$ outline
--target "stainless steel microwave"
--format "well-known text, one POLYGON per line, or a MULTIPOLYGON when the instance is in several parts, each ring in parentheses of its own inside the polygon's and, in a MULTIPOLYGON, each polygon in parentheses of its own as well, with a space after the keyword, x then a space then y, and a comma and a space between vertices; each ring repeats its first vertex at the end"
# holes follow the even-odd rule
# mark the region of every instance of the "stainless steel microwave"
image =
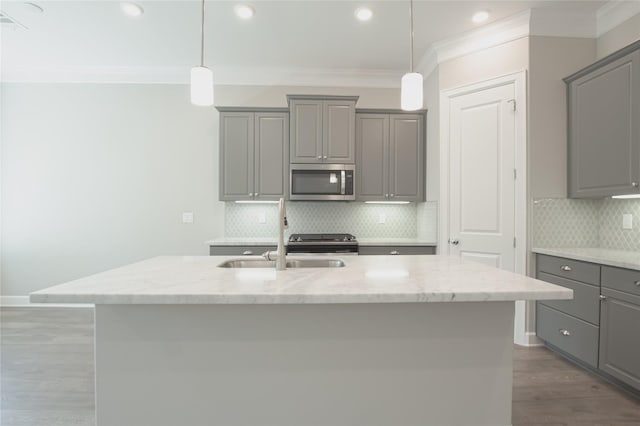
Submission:
POLYGON ((355 168, 354 164, 290 164, 290 200, 321 200, 340 201, 355 200, 354 182, 355 168))

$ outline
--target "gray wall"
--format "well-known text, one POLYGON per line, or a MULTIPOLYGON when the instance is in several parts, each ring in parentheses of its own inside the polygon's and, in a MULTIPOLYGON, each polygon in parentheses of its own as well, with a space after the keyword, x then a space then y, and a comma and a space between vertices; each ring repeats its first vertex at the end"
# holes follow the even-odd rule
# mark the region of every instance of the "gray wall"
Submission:
MULTIPOLYGON (((188 85, 136 84, 5 84, 1 86, 2 186, 0 215, 2 227, 0 295, 25 295, 35 290, 157 255, 207 255, 206 240, 224 235, 224 204, 218 201, 218 112, 213 108, 194 107, 189 103, 188 85), (194 212, 195 224, 182 224, 182 212, 194 212)), ((216 105, 243 106, 286 106, 286 94, 328 94, 359 95, 358 108, 399 108, 399 89, 325 88, 304 87, 216 86, 216 105)))

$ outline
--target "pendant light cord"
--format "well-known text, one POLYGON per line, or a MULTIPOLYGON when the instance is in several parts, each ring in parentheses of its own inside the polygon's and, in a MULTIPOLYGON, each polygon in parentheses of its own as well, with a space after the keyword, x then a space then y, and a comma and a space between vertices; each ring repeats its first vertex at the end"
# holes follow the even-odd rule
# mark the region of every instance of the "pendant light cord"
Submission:
POLYGON ((410 72, 412 73, 414 72, 413 55, 413 40, 414 36, 413 23, 413 0, 410 0, 410 72))
POLYGON ((205 0, 202 0, 201 22, 201 50, 200 54, 201 60, 201 67, 204 67, 204 26, 205 6, 205 0))

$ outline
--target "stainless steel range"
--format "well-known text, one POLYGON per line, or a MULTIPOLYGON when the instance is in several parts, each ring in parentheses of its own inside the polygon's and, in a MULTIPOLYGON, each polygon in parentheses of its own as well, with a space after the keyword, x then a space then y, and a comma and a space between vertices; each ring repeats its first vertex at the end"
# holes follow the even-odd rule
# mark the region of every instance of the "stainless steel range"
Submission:
POLYGON ((287 245, 287 254, 321 254, 325 253, 330 254, 358 254, 358 243, 355 236, 348 234, 292 234, 289 238, 287 245))

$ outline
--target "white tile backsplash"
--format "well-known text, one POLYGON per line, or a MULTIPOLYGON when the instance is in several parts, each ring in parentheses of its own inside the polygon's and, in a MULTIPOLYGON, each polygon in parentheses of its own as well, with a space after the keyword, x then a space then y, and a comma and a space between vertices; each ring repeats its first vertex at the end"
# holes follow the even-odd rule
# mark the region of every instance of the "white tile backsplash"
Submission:
POLYGON ((640 250, 640 200, 620 200, 607 198, 605 199, 540 199, 534 200, 532 223, 532 246, 549 248, 564 247, 570 248, 579 247, 598 247, 611 249, 635 251, 640 250), (633 229, 627 230, 622 228, 622 214, 633 214, 633 229))
MULTIPOLYGON (((368 204, 356 202, 307 202, 295 201, 286 204, 289 227, 287 233, 351 233, 360 238, 418 238, 418 229, 425 235, 435 234, 437 207, 430 206, 424 207, 420 204, 412 203, 405 205, 368 204), (379 223, 380 216, 384 216, 385 223, 379 223), (418 215, 419 205, 422 212, 418 215), (418 219, 422 223, 418 227, 418 219)), ((225 237, 277 237, 277 220, 278 208, 276 204, 241 204, 229 202, 225 204, 225 237), (258 223, 261 215, 266 219, 264 223, 258 223)))

